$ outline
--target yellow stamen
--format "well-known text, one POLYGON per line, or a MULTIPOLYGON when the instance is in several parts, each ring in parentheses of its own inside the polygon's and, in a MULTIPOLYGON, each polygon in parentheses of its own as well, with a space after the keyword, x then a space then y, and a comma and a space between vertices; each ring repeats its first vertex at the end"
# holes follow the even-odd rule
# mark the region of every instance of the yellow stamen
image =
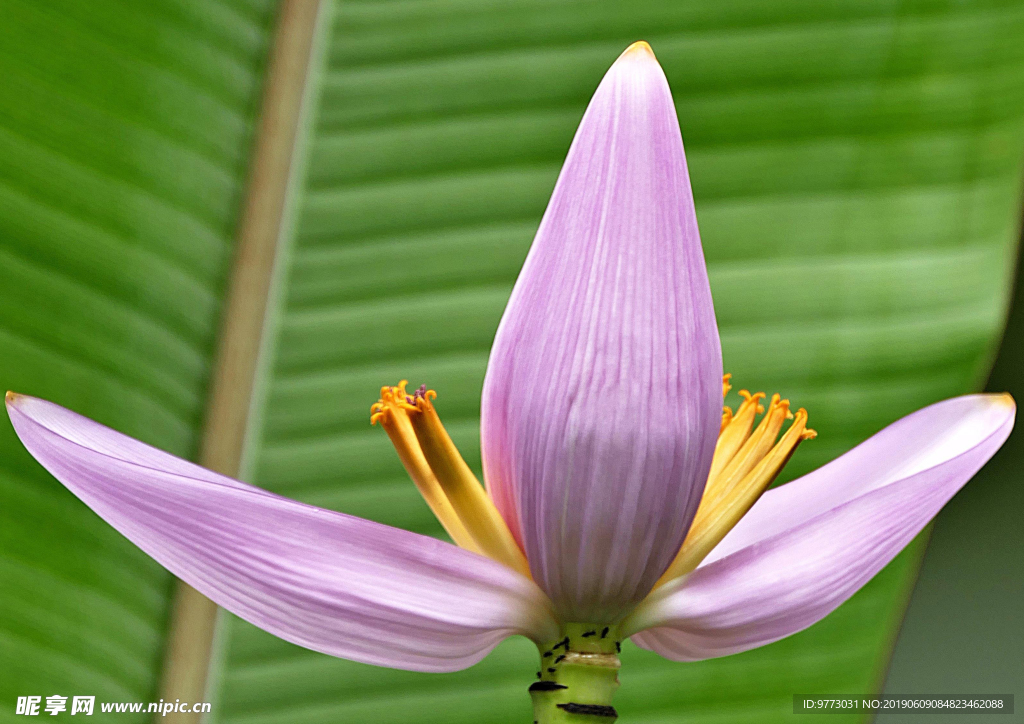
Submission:
MULTIPOLYGON (((816 437, 816 432, 806 428, 808 416, 805 409, 799 409, 792 424, 779 441, 775 442, 785 419, 795 417, 789 410, 789 402, 774 394, 768 411, 753 434, 749 434, 750 424, 745 429, 749 435, 741 445, 736 445, 734 438, 725 446, 720 438, 712 468, 715 474, 709 476, 702 499, 690 529, 675 559, 656 584, 656 588, 668 581, 691 572, 741 519, 778 475, 801 441, 816 437)), ((756 402, 757 395, 747 393, 744 405, 756 402)), ((732 432, 732 438, 740 437, 744 427, 732 432)))
POLYGON ((757 427, 733 456, 719 470, 713 477, 710 473, 704 492, 704 497, 713 500, 729 493, 771 450, 786 419, 793 417, 789 410, 789 400, 782 400, 776 393, 772 399, 767 412, 757 427))
POLYGON ((429 390, 415 398, 416 413, 410 413, 410 420, 425 457, 450 502, 476 544, 485 554, 529 577, 529 567, 525 557, 493 502, 464 460, 440 421, 432 402, 437 396, 433 390, 429 390))
POLYGON ((395 387, 382 387, 380 400, 371 407, 371 424, 380 423, 390 438, 403 464, 428 506, 457 545, 478 553, 482 553, 453 508, 425 458, 409 419, 409 412, 415 410, 415 406, 408 403, 406 389, 407 381, 403 380, 395 387))
POLYGON ((721 425, 720 430, 720 435, 728 426, 733 418, 733 412, 731 408, 726 405, 723 409, 721 425))
MULTIPOLYGON (((720 431, 724 431, 733 418, 733 412, 731 408, 726 405, 723 409, 720 431)), ((725 374, 723 377, 723 397, 725 397, 732 388, 732 385, 730 384, 731 374, 725 374)))
POLYGON ((742 390, 738 393, 745 398, 734 415, 732 415, 728 424, 721 432, 716 447, 708 480, 715 478, 734 456, 750 435, 756 414, 764 412, 763 407, 759 404, 759 400, 764 398, 764 393, 759 393, 752 395, 746 390, 742 390))
POLYGON ((526 559, 496 507, 458 451, 442 424, 432 403, 436 392, 422 388, 412 396, 406 394, 406 382, 402 381, 397 387, 382 388, 381 400, 371 408, 371 423, 376 422, 384 412, 390 411, 392 419, 405 421, 391 425, 397 433, 388 432, 409 472, 432 509, 458 545, 490 557, 525 575, 530 575, 526 559), (431 484, 421 485, 421 480, 426 480, 431 484))

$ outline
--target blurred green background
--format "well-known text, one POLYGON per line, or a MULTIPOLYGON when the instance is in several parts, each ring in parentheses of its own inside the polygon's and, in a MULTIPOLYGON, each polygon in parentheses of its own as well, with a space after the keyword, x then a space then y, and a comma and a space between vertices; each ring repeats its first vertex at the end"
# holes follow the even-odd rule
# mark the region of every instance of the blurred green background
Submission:
MULTIPOLYGON (((1020 517, 1024 509, 1024 429, 1019 424, 1003 448, 970 484, 954 498, 938 516, 888 674, 885 694, 931 696, 940 693, 1006 695, 1024 693, 1024 537, 1020 533, 1020 517)), ((1011 392, 1017 401, 1024 400, 1024 267, 1019 262, 1016 289, 1005 337, 986 389, 1011 392)), ((885 715, 877 718, 886 724, 920 721, 920 716, 885 715)), ((963 716, 934 716, 927 719, 938 724, 966 720, 963 716)), ((1006 721, 1024 721, 1024 714, 1017 707, 1014 717, 998 717, 1006 721)))
MULTIPOLYGON (((382 434, 366 420, 380 385, 405 377, 438 389, 440 411, 470 463, 479 468, 479 393, 491 338, 585 104, 607 67, 632 40, 650 40, 673 87, 685 140, 728 369, 738 386, 781 392, 809 410, 820 438, 802 447, 789 474, 806 472, 923 404, 984 386, 1007 316, 1019 236, 1024 152, 1024 2, 919 0, 649 2, 642 5, 582 1, 338 0, 325 6, 306 122, 298 149, 278 292, 273 300, 246 475, 255 483, 302 500, 431 534, 441 534, 382 434)), ((184 457, 195 457, 277 7, 271 0, 0 1, 0 386, 53 400, 184 457)), ((835 614, 801 634, 756 651, 698 664, 675 664, 626 645, 618 706, 623 723, 790 721, 796 693, 1017 694, 1022 674, 1020 433, 1004 453, 944 511, 906 622, 902 622, 925 542, 921 539, 835 614)), ((3 422, 0 439, 0 722, 12 718, 19 694, 93 694, 105 701, 155 700, 173 580, 40 470, 3 422)), ((535 669, 533 645, 511 639, 480 665, 456 675, 423 675, 372 668, 308 653, 227 616, 219 638, 213 720, 251 724, 317 721, 523 722, 531 715, 525 689, 535 669)), ((1024 312, 1017 311, 993 386, 1020 394, 1024 312)))

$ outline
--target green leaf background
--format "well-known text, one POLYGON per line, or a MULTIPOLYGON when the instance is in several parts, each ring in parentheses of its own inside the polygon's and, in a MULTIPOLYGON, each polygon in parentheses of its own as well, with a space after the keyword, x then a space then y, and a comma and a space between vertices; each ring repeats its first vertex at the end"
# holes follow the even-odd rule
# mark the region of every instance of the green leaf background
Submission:
MULTIPOLYGON (((479 469, 479 396, 490 341, 578 121, 602 73, 628 42, 650 40, 673 86, 687 150, 728 368, 738 385, 782 393, 808 409, 820 438, 800 449, 790 474, 817 466, 913 408, 982 386, 1004 326, 1016 251, 1024 154, 1024 4, 1018 1, 858 0, 842 3, 739 0, 645 3, 434 0, 336 1, 326 11, 298 179, 290 208, 291 228, 274 305, 246 477, 284 495, 425 533, 442 535, 381 432, 368 426, 368 411, 381 385, 405 377, 437 388, 439 410, 470 463, 479 469)), ((179 455, 195 457, 276 7, 272 0, 0 1, 0 385, 50 399, 179 455)), ((34 463, 4 422, 0 443, 0 720, 12 718, 16 696, 91 693, 106 701, 149 701, 156 696, 173 579, 100 520, 34 463)), ((868 693, 880 688, 923 547, 919 540, 840 610, 801 634, 756 651, 697 664, 673 664, 627 644, 617 704, 623 722, 771 722, 791 717, 793 693, 868 693)), ((473 669, 450 675, 412 674, 350 663, 299 649, 226 615, 218 643, 213 721, 253 724, 318 721, 431 722, 529 722, 527 687, 536 667, 533 645, 513 638, 473 669)))

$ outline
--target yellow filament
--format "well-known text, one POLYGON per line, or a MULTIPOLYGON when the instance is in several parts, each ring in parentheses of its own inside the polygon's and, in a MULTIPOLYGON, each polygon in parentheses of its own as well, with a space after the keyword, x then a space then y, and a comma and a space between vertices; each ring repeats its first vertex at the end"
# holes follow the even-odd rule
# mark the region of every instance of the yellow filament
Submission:
POLYGON ((402 380, 397 387, 384 387, 381 391, 381 399, 371 409, 371 424, 380 423, 390 438, 400 459, 428 506, 457 545, 478 553, 482 553, 453 508, 424 456, 409 419, 409 410, 415 410, 414 406, 407 403, 406 385, 408 381, 402 380))
MULTIPOLYGON (((723 409, 720 431, 724 431, 733 418, 733 412, 731 408, 726 405, 723 409)), ((731 374, 725 374, 723 377, 723 399, 733 387, 730 383, 731 374)))
POLYGON ((409 415, 412 426, 427 461, 457 514, 476 544, 485 554, 529 577, 529 567, 525 557, 493 502, 464 460, 440 421, 432 402, 437 393, 429 389, 424 395, 415 397, 417 412, 409 415))
POLYGON ((793 417, 789 410, 789 401, 780 399, 779 395, 774 395, 767 411, 760 423, 739 449, 714 477, 709 474, 703 497, 713 500, 729 493, 771 450, 786 419, 793 417))
MULTIPOLYGON (((808 413, 802 408, 794 415, 789 412, 789 402, 774 395, 768 410, 755 431, 750 435, 750 424, 744 421, 738 430, 733 430, 728 444, 723 444, 724 430, 716 450, 712 470, 692 525, 676 557, 657 583, 655 588, 692 571, 741 519, 778 475, 801 442, 816 436, 816 432, 806 428, 808 413), (774 443, 786 418, 795 419, 779 441, 774 443), (736 444, 736 438, 745 437, 741 444, 736 444)), ((756 405, 757 395, 747 395, 744 404, 756 405)), ((739 410, 730 426, 741 416, 739 410)))
POLYGON ((388 432, 409 472, 432 509, 458 545, 490 557, 525 575, 530 575, 526 559, 496 507, 458 451, 442 424, 432 403, 437 394, 432 390, 421 391, 410 397, 405 391, 406 382, 402 381, 397 387, 383 388, 381 399, 371 410, 371 423, 378 421, 383 412, 390 411, 393 419, 404 419, 404 423, 391 425, 401 435, 388 432), (433 485, 421 485, 419 481, 427 479, 433 485))
POLYGON ((716 447, 708 480, 712 480, 719 474, 721 470, 733 457, 750 435, 756 415, 764 411, 763 407, 759 404, 759 400, 764 398, 764 393, 759 393, 752 395, 746 390, 741 390, 739 394, 745 398, 734 415, 730 415, 730 420, 720 434, 716 447))

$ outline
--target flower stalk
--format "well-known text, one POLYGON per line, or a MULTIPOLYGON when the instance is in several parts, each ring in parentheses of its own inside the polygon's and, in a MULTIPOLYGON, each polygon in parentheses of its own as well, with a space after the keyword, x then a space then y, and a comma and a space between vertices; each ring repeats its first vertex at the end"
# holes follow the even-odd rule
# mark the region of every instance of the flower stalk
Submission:
POLYGON ((613 695, 619 686, 618 672, 621 665, 618 654, 622 644, 617 627, 578 623, 567 623, 563 630, 563 637, 546 647, 540 647, 542 669, 537 672, 538 680, 529 688, 534 708, 535 724, 609 724, 617 720, 617 713, 612 704, 613 695))

